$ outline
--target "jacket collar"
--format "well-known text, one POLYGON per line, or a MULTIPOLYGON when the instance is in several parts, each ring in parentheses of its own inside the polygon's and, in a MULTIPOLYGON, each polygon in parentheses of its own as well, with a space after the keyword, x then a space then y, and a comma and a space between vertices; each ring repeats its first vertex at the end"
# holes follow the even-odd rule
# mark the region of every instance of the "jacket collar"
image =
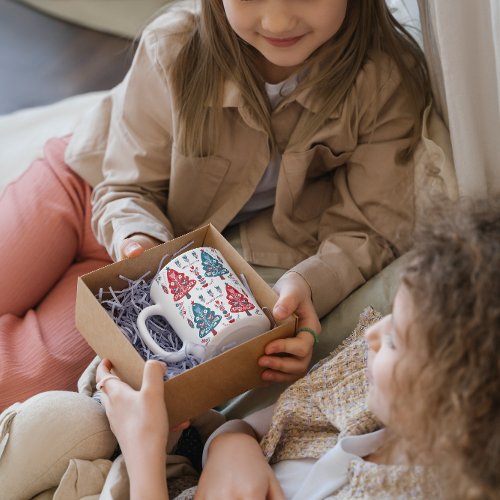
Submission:
MULTIPOLYGON (((222 108, 239 108, 240 112, 246 108, 241 92, 236 82, 229 79, 225 81, 224 86, 222 104, 222 108)), ((304 89, 294 96, 286 97, 277 107, 275 111, 278 111, 285 105, 295 101, 310 112, 315 114, 321 111, 322 107, 321 103, 314 99, 312 95, 311 89, 304 89)), ((340 115, 340 110, 336 109, 330 116, 330 118, 338 118, 340 115)))

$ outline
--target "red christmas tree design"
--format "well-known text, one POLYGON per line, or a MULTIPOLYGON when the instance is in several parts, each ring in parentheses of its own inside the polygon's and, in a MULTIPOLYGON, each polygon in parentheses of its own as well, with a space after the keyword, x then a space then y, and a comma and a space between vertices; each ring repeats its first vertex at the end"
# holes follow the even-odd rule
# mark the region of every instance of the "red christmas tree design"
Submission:
POLYGON ((178 301, 185 296, 189 299, 191 298, 189 292, 196 284, 196 280, 190 280, 189 277, 180 272, 176 272, 176 271, 172 269, 168 269, 167 274, 168 284, 171 292, 174 296, 174 301, 178 301))
POLYGON ((236 290, 235 288, 228 284, 226 284, 226 297, 230 304, 231 305, 230 312, 235 312, 237 313, 242 312, 246 312, 247 316, 252 316, 248 311, 253 309, 256 307, 252 304, 251 304, 246 296, 236 290))

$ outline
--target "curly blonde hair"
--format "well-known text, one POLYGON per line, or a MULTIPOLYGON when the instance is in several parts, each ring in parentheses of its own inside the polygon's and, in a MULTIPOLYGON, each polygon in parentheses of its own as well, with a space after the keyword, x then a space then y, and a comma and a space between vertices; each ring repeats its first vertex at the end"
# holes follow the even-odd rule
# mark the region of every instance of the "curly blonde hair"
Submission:
POLYGON ((488 200, 463 200, 458 202, 433 205, 426 217, 426 223, 417 229, 412 257, 402 276, 402 282, 411 295, 415 313, 414 321, 416 342, 425 361, 411 387, 412 393, 402 397, 411 407, 412 428, 411 444, 438 466, 439 477, 444 480, 445 496, 452 498, 499 498, 500 486, 500 195, 488 200))

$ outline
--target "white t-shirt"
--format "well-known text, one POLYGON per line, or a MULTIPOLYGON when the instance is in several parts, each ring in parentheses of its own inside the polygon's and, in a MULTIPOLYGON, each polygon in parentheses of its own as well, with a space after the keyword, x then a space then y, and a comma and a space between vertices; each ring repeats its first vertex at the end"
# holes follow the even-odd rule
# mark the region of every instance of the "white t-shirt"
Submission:
POLYGON ((352 460, 362 461, 364 457, 374 452, 382 445, 384 429, 370 433, 357 436, 350 436, 341 438, 334 447, 327 452, 319 460, 311 459, 287 460, 274 464, 272 468, 283 490, 287 500, 322 500, 330 496, 347 483, 347 476, 349 465, 352 460))
MULTIPOLYGON (((231 222, 231 224, 239 223, 251 218, 256 212, 274 205, 276 188, 281 160, 281 155, 277 151, 269 164, 254 192, 252 196, 231 222)), ((287 80, 276 84, 265 83, 265 87, 272 109, 276 108, 283 98, 290 94, 296 87, 298 83, 298 77, 295 75, 287 80)))
MULTIPOLYGON (((361 460, 382 446, 385 430, 382 429, 371 433, 357 436, 348 436, 340 439, 334 447, 327 452, 319 459, 307 459, 285 460, 271 466, 282 488, 287 500, 321 500, 333 494, 347 483, 347 476, 349 464, 353 460, 361 460)), ((203 464, 206 463, 209 445, 217 435, 227 432, 238 432, 249 433, 249 426, 259 440, 269 430, 274 409, 274 405, 248 416, 243 420, 232 420, 225 423, 214 432, 206 442, 203 454, 203 464)))

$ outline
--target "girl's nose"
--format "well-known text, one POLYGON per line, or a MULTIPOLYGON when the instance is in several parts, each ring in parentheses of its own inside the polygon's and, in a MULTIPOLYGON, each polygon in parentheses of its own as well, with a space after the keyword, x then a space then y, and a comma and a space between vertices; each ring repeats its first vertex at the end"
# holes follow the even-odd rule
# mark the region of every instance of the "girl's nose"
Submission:
POLYGON ((275 2, 270 2, 270 5, 266 9, 261 18, 261 24, 266 33, 273 35, 277 35, 289 33, 293 31, 296 25, 296 21, 293 15, 290 11, 289 6, 287 7, 284 2, 280 1, 275 2))
POLYGON ((369 348, 375 352, 379 350, 381 343, 381 329, 384 318, 368 328, 365 332, 365 340, 367 341, 369 348))

